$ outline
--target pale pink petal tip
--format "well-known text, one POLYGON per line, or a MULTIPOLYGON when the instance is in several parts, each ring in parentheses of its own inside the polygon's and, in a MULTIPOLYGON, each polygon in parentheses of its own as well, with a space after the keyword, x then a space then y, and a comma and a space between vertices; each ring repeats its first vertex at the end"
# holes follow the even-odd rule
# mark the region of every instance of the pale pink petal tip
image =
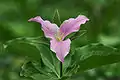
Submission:
POLYGON ((79 15, 76 19, 82 23, 80 24, 85 24, 87 20, 88 22, 89 20, 86 16, 82 15, 79 15))
POLYGON ((40 16, 36 16, 36 17, 30 19, 27 21, 34 21, 39 23, 43 22, 42 18, 40 16))
POLYGON ((59 56, 56 54, 57 57, 59 61, 62 61, 60 62, 64 63, 64 57, 63 56, 59 56))

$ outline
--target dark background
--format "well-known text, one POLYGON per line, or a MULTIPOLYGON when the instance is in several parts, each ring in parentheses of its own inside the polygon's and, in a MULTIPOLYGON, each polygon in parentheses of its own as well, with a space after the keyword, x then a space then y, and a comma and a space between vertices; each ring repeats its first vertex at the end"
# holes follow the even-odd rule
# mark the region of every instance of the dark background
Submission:
MULTIPOLYGON (((75 45, 77 46, 81 46, 90 43, 100 42, 106 45, 110 45, 114 47, 120 47, 120 0, 0 0, 0 45, 5 42, 12 39, 20 37, 35 37, 43 35, 43 33, 40 28, 40 25, 37 23, 29 23, 28 21, 31 17, 40 16, 45 19, 52 21, 52 19, 55 9, 58 9, 60 14, 61 20, 62 22, 67 19, 71 17, 76 17, 81 14, 86 16, 91 20, 86 24, 81 26, 81 29, 86 30, 87 30, 87 34, 75 42, 79 45, 75 45)), ((0 52, 0 80, 28 80, 19 76, 19 71, 20 73, 21 66, 24 61, 24 57, 15 56, 13 55, 0 52)), ((75 75, 76 80, 80 80, 78 79, 85 80, 119 80, 118 78, 120 75, 120 64, 118 63, 119 64, 114 64, 106 66, 104 66, 100 68, 91 70, 79 75, 75 75)), ((0 49, 2 50, 1 46, 0 49)))

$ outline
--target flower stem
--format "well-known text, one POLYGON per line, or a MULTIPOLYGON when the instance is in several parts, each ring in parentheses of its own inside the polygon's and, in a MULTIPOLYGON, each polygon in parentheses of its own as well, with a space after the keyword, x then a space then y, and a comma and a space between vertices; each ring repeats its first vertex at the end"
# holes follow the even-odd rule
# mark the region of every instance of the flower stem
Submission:
POLYGON ((62 62, 60 62, 60 78, 61 78, 63 74, 62 73, 62 62))

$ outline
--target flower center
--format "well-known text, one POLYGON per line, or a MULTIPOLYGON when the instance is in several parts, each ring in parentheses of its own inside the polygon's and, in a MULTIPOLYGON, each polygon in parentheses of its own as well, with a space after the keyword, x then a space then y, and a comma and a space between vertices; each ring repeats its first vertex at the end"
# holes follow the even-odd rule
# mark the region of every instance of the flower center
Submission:
POLYGON ((62 33, 58 31, 56 35, 55 33, 55 37, 57 41, 62 41, 63 39, 63 34, 62 33))

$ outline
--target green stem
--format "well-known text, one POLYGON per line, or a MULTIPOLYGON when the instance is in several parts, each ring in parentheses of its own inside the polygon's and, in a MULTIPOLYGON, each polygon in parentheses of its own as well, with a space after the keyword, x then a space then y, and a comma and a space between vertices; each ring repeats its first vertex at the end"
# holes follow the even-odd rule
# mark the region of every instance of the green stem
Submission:
POLYGON ((63 74, 62 73, 62 62, 60 62, 60 78, 61 78, 63 74))

